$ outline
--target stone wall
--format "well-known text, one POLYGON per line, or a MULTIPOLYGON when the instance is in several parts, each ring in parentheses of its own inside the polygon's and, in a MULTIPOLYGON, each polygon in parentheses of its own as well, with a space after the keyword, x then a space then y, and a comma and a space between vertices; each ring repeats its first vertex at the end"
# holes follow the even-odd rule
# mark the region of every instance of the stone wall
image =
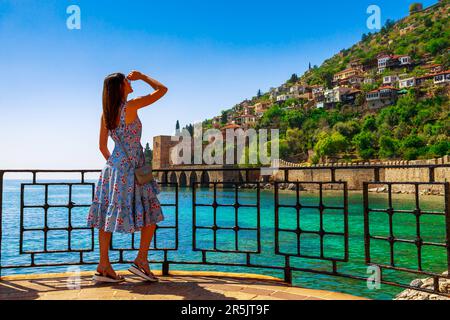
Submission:
MULTIPOLYGON (((331 167, 335 167, 335 181, 346 181, 349 190, 362 190, 364 181, 375 181, 375 170, 371 168, 359 168, 360 166, 381 165, 399 165, 406 166, 406 168, 387 168, 379 170, 379 181, 390 182, 429 182, 429 168, 416 168, 412 165, 450 164, 450 156, 446 156, 441 158, 428 160, 404 161, 388 161, 384 162, 376 161, 353 163, 336 163, 320 164, 316 166, 311 166, 307 164, 292 163, 281 160, 273 161, 272 167, 287 167, 292 168, 289 172, 289 181, 308 181, 312 182, 331 181, 331 167), (300 170, 295 170, 295 168, 303 168, 300 170)), ((172 136, 156 136, 153 142, 153 165, 154 169, 168 169, 185 168, 189 166, 174 166, 170 160, 170 151, 178 142, 172 140, 172 136)), ((245 181, 245 172, 219 171, 208 171, 208 181, 245 181)), ((450 181, 450 168, 445 167, 434 169, 434 177, 436 182, 443 182, 450 181)), ((440 185, 422 185, 419 191, 420 193, 443 194, 443 187, 440 185)), ((414 192, 414 185, 393 185, 393 192, 398 193, 409 193, 414 192)), ((285 180, 285 172, 279 169, 269 180, 281 181, 285 180)), ((219 169, 226 167, 218 165, 213 166, 205 165, 191 166, 193 171, 197 170, 213 168, 219 169)), ((260 179, 256 171, 251 173, 250 181, 255 181, 260 179)), ((383 185, 371 185, 370 189, 383 190, 383 185)), ((201 172, 196 172, 195 181, 201 181, 201 172)), ((190 180, 191 172, 186 172, 183 179, 190 180)), ((306 185, 304 189, 317 188, 317 185, 306 185)), ((337 188, 335 184, 324 187, 331 189, 337 188)), ((182 172, 177 172, 177 180, 182 172)))
POLYGON ((153 140, 153 169, 161 169, 169 167, 172 163, 170 159, 170 149, 175 146, 179 142, 173 141, 171 136, 156 136, 153 140))
MULTIPOLYGON (((450 164, 450 157, 446 156, 441 158, 428 160, 402 161, 374 162, 346 163, 334 163, 311 166, 307 164, 295 164, 280 160, 274 161, 273 166, 288 167, 292 168, 289 172, 289 181, 331 181, 331 171, 328 167, 335 167, 335 177, 336 181, 347 181, 349 190, 361 190, 365 181, 375 181, 375 173, 374 169, 368 168, 358 168, 358 166, 383 165, 398 165, 411 166, 404 168, 387 168, 379 170, 379 181, 390 182, 429 182, 429 168, 416 168, 412 165, 437 164, 450 164), (302 170, 295 170, 296 167, 302 167, 302 170), (340 166, 345 168, 339 169, 340 166)), ((450 182, 450 168, 445 167, 434 169, 434 177, 436 182, 450 182)), ((420 187, 420 192, 429 193, 443 193, 443 186, 424 185, 420 187)), ((414 192, 414 186, 410 185, 397 185, 393 187, 393 192, 414 192)), ((271 177, 276 181, 281 181, 285 180, 285 172, 281 169, 271 177)), ((375 188, 381 186, 374 185, 370 188, 375 188)))

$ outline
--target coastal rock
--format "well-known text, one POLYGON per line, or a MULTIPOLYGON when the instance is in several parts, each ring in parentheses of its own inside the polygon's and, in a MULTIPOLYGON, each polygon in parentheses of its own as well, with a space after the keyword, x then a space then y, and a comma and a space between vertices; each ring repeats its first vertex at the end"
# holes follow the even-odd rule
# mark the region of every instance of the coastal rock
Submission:
POLYGON ((413 280, 410 284, 410 286, 414 287, 418 287, 419 288, 423 285, 423 281, 420 279, 417 279, 413 280))
MULTIPOLYGON (((393 300, 450 300, 450 278, 448 278, 448 270, 442 274, 442 278, 439 279, 439 292, 445 294, 443 295, 434 293, 430 293, 417 290, 413 289, 409 289, 405 290, 396 296, 393 300)), ((411 282, 410 286, 420 289, 433 290, 434 288, 434 278, 426 278, 424 279, 416 279, 411 282)))
POLYGON ((289 184, 287 189, 290 190, 296 190, 296 185, 292 183, 289 184))

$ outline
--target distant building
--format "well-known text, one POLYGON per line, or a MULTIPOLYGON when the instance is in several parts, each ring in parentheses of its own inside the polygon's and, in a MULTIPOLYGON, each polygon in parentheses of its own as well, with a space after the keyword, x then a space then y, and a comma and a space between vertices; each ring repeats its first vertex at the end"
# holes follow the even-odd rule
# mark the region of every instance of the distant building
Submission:
POLYGON ((378 72, 381 73, 388 68, 404 67, 412 64, 412 60, 410 56, 408 55, 396 55, 382 54, 377 57, 378 63, 378 72))
POLYGON ((303 94, 309 92, 311 92, 311 87, 307 86, 308 85, 304 85, 298 84, 300 85, 294 85, 290 88, 289 92, 292 94, 303 94))
POLYGON ((384 54, 377 56, 378 64, 378 72, 380 73, 384 72, 384 71, 388 66, 388 62, 391 58, 391 55, 384 54))
POLYGON ((355 69, 362 71, 364 70, 364 67, 361 61, 361 59, 354 59, 349 62, 348 66, 349 70, 350 68, 355 69))
POLYGON ((344 96, 353 90, 353 89, 345 87, 336 87, 334 88, 325 90, 324 94, 326 107, 334 107, 336 103, 343 102, 347 102, 344 98, 344 96))
POLYGON ((241 125, 246 128, 254 126, 256 124, 257 120, 256 116, 252 115, 244 115, 240 116, 240 125, 241 125))
POLYGON ((324 101, 324 87, 319 85, 316 85, 311 87, 312 91, 311 90, 312 94, 314 100, 319 102, 324 101))
POLYGON ((410 56, 408 55, 395 55, 397 56, 393 56, 392 59, 397 60, 399 61, 400 65, 400 66, 404 66, 409 65, 412 63, 412 60, 410 56))
POLYGON ((429 73, 439 73, 443 71, 443 66, 440 64, 429 64, 421 67, 421 68, 429 73))
POLYGON ((364 84, 372 84, 376 81, 374 79, 370 77, 366 77, 365 79, 364 77, 364 84))
POLYGON ((219 128, 220 126, 221 121, 221 117, 217 116, 212 119, 212 124, 214 128, 219 128))
POLYGON ((398 93, 398 89, 391 86, 381 87, 366 94, 367 107, 370 109, 378 109, 390 105, 394 104, 396 102, 398 93))
POLYGON ((434 84, 446 84, 450 83, 450 70, 446 70, 448 71, 441 72, 435 75, 434 76, 434 84))
POLYGON ((353 68, 349 68, 335 74, 333 78, 333 83, 337 84, 350 78, 356 76, 360 76, 362 73, 361 69, 353 68))
POLYGON ((279 92, 279 89, 277 88, 270 88, 269 93, 269 98, 272 100, 276 100, 276 98, 279 92))
POLYGON ((323 101, 321 102, 317 102, 316 104, 316 108, 324 108, 324 102, 323 101))
POLYGON ((264 102, 260 102, 254 105, 254 110, 255 114, 258 118, 262 117, 263 114, 270 108, 271 104, 271 103, 267 101, 262 101, 264 102))
POLYGON ((310 101, 311 100, 313 100, 313 96, 312 92, 308 92, 298 95, 298 99, 302 99, 310 101))
POLYGON ((352 88, 351 90, 342 94, 341 99, 343 103, 348 104, 354 104, 358 95, 359 95, 363 92, 361 90, 352 88))
POLYGON ((400 78, 396 75, 391 75, 387 76, 384 76, 383 79, 383 85, 394 85, 399 79, 400 78))
POLYGON ((243 115, 254 115, 254 108, 255 110, 254 106, 248 105, 244 107, 243 108, 243 115))
POLYGON ((291 94, 281 94, 276 97, 276 101, 279 103, 284 102, 290 99, 295 98, 295 96, 291 94))
POLYGON ((354 75, 339 83, 343 84, 348 85, 355 87, 360 87, 361 84, 364 83, 364 77, 359 75, 354 75))
POLYGON ((225 139, 226 135, 226 131, 229 130, 233 130, 233 131, 237 129, 241 129, 241 126, 233 123, 230 123, 225 126, 221 128, 222 134, 225 139))
POLYGON ((416 86, 420 86, 424 84, 427 81, 432 81, 434 77, 434 74, 426 74, 426 75, 418 77, 416 77, 416 86))
POLYGON ((414 77, 409 77, 411 78, 407 78, 399 80, 399 87, 400 89, 412 87, 416 86, 416 78, 414 77))

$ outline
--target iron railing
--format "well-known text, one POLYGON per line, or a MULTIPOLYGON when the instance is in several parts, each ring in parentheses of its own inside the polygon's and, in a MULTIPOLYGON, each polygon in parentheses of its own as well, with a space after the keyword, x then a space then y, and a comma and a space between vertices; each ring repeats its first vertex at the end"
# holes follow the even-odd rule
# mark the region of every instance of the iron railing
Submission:
MULTIPOLYGON (((157 226, 151 249, 162 254, 162 258, 150 260, 150 263, 161 264, 163 274, 168 275, 170 265, 201 265, 256 268, 278 270, 284 273, 284 280, 292 284, 292 272, 306 272, 366 281, 368 277, 346 271, 343 267, 352 260, 349 245, 349 221, 348 186, 347 181, 336 180, 336 171, 342 169, 373 169, 373 179, 362 184, 364 228, 363 233, 366 265, 378 266, 381 274, 380 283, 403 288, 408 288, 436 294, 449 295, 439 291, 439 280, 448 276, 428 270, 422 259, 423 248, 434 247, 443 249, 442 258, 447 262, 443 271, 450 271, 450 183, 445 181, 435 182, 435 168, 450 168, 448 164, 429 165, 379 165, 292 167, 277 168, 285 174, 282 181, 269 182, 273 188, 274 211, 273 217, 274 257, 284 258, 284 264, 258 263, 256 258, 261 254, 261 181, 252 178, 258 168, 183 168, 179 167, 154 170, 162 179, 161 188, 170 188, 174 200, 161 206, 173 208, 173 224, 157 226), (201 260, 188 260, 169 257, 169 252, 180 252, 179 236, 179 181, 170 181, 171 174, 181 172, 194 172, 195 176, 187 184, 192 194, 192 227, 191 252, 201 252, 201 260), (380 181, 380 169, 418 168, 428 170, 428 181, 380 181), (421 185, 441 186, 444 192, 442 211, 426 210, 422 208, 419 191, 421 185), (385 270, 434 278, 434 289, 412 287, 408 284, 384 279, 385 270), (440 242, 425 240, 421 232, 423 216, 441 216, 445 221, 440 227, 445 239, 440 242), (393 203, 393 188, 397 185, 409 185, 414 188, 415 208, 411 210, 396 209, 393 203), (404 267, 397 265, 397 243, 412 245, 417 249, 417 268, 404 267), (412 238, 397 236, 394 231, 394 219, 395 215, 412 215, 415 219, 415 233, 412 238), (301 170, 329 170, 330 178, 323 181, 294 181, 289 178, 291 172, 301 170), (373 186, 387 186, 387 208, 372 208, 368 190, 373 186), (371 231, 371 217, 374 213, 388 215, 388 235, 378 235, 371 231), (377 261, 372 252, 373 241, 385 241, 390 248, 384 253, 389 256, 389 263, 377 261), (312 210, 318 211, 319 223, 317 230, 302 229, 300 222, 306 213, 312 210), (302 236, 317 236, 319 245, 316 254, 306 254, 301 250, 302 236), (294 185, 295 203, 285 204, 280 198, 280 186, 283 182, 294 185), (342 191, 342 197, 337 205, 325 204, 323 192, 325 186, 342 191), (341 231, 329 230, 324 219, 330 209, 342 217, 341 231), (217 211, 228 207, 233 213, 235 224, 231 226, 220 226, 217 222, 217 211), (327 255, 326 237, 336 237, 342 239, 343 245, 339 255, 327 255), (313 205, 302 203, 303 189, 307 185, 317 189, 318 203, 313 205), (170 246, 158 246, 159 231, 165 229, 174 232, 174 243, 170 246), (212 181, 206 173, 215 171, 236 172, 230 181, 212 181), (251 185, 254 191, 255 202, 250 204, 240 201, 240 188, 251 185), (243 209, 255 214, 256 225, 251 227, 241 225, 239 217, 243 209), (223 262, 208 259, 209 255, 217 253, 244 256, 243 261, 235 260, 223 262), (232 245, 223 250, 218 242, 218 234, 223 231, 234 233, 232 245), (212 224, 203 226, 198 219, 199 208, 211 208, 212 224), (279 223, 287 209, 295 211, 294 227, 286 228, 279 223), (234 200, 222 204, 216 193, 223 188, 233 188, 234 200), (253 234, 252 240, 256 245, 253 249, 241 248, 239 240, 244 232, 253 234), (198 240, 197 233, 203 231, 212 232, 210 247, 204 247, 198 240), (291 261, 298 258, 329 264, 329 268, 317 267, 313 264, 302 265, 291 261), (294 251, 285 250, 281 235, 293 235, 294 251), (199 202, 197 196, 199 189, 208 194, 208 202, 199 202)), ((0 170, 0 278, 2 270, 28 268, 93 264, 97 261, 88 261, 85 256, 95 251, 95 237, 93 229, 73 224, 72 209, 89 207, 89 203, 77 204, 72 198, 73 188, 79 186, 89 187, 93 198, 95 183, 86 178, 86 174, 98 174, 100 170, 0 170), (11 173, 31 173, 31 182, 20 182, 19 226, 19 246, 18 255, 29 257, 29 263, 8 263, 2 257, 2 252, 5 247, 2 231, 3 224, 4 176, 11 173), (64 186, 68 188, 68 202, 63 204, 53 204, 48 201, 48 189, 53 186, 64 186), (38 181, 38 174, 55 173, 61 174, 76 173, 80 175, 79 181, 57 182, 38 181), (48 225, 48 213, 53 208, 62 208, 68 211, 67 225, 55 227, 48 225), (43 213, 43 227, 26 227, 26 209, 40 209, 43 213), (54 231, 67 232, 67 244, 60 248, 50 250, 48 234, 54 231), (27 205, 26 196, 27 187, 43 187, 43 203, 27 205), (42 249, 27 249, 25 235, 29 232, 41 232, 43 236, 42 249), (35 258, 60 253, 72 253, 78 255, 78 260, 40 262, 35 258), (87 232, 90 244, 83 249, 72 244, 72 233, 80 231, 87 232)), ((133 262, 124 255, 137 249, 134 233, 128 246, 116 246, 111 241, 111 250, 118 253, 118 258, 111 261, 118 264, 133 262)))

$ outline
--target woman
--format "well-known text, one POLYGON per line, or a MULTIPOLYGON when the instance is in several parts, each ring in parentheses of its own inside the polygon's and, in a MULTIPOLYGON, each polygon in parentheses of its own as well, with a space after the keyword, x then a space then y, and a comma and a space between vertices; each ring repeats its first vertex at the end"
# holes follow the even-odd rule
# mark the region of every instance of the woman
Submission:
POLYGON ((157 81, 137 71, 131 71, 126 78, 122 73, 111 74, 104 80, 103 97, 103 112, 100 125, 100 138, 99 142, 100 150, 107 162, 101 174, 96 187, 94 199, 88 215, 88 225, 99 229, 100 260, 93 280, 100 282, 120 282, 125 279, 114 271, 110 262, 108 253, 112 232, 129 233, 141 231, 140 248, 133 266, 128 270, 148 281, 158 281, 150 270, 148 262, 148 250, 155 230, 156 224, 164 219, 160 204, 156 196, 159 192, 156 182, 140 185, 135 181, 134 170, 144 164, 145 158, 140 140, 142 129, 142 125, 137 114, 138 109, 151 105, 166 94, 167 88, 157 81), (127 100, 128 95, 133 92, 131 81, 141 80, 153 87, 155 91, 149 95, 127 100), (110 135, 116 144, 111 154, 106 146, 110 135))

